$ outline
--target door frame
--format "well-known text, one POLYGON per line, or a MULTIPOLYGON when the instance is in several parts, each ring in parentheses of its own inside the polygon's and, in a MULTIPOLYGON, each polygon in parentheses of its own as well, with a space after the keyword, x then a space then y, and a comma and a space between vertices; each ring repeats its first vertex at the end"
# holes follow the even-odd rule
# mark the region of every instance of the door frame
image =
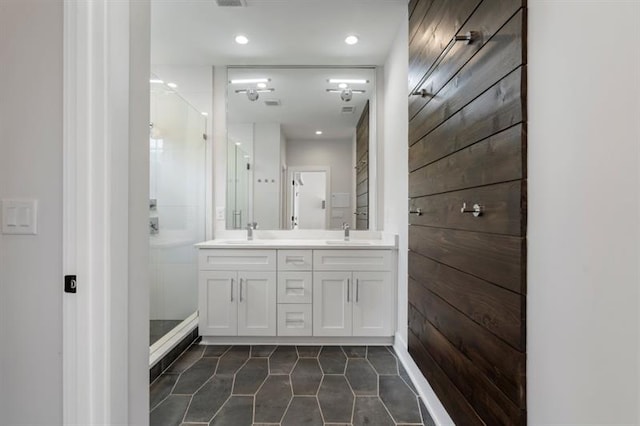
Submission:
POLYGON ((291 217, 292 207, 293 200, 289 184, 292 182, 294 174, 304 172, 326 172, 325 217, 326 230, 331 229, 331 215, 330 211, 331 207, 331 201, 330 197, 331 193, 331 166, 290 166, 287 171, 287 186, 288 190, 286 191, 287 203, 285 211, 285 218, 287 225, 286 229, 291 231, 291 220, 288 218, 291 217))
POLYGON ((77 293, 63 293, 63 339, 62 369, 63 425, 148 424, 148 380, 149 374, 148 313, 148 144, 140 143, 148 137, 149 107, 148 84, 149 75, 150 23, 149 2, 97 0, 89 2, 68 1, 63 3, 63 116, 63 274, 77 276, 77 293))

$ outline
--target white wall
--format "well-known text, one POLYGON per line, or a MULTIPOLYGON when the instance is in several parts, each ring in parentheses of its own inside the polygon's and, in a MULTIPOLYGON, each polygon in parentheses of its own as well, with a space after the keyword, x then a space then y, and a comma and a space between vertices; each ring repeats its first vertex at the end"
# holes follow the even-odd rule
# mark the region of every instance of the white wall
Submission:
MULTIPOLYGON (((287 167, 312 166, 329 166, 331 174, 330 193, 352 193, 354 176, 353 161, 353 142, 349 140, 326 141, 310 140, 297 140, 287 142, 287 167)), ((344 215, 340 218, 331 218, 330 229, 341 229, 343 223, 348 222, 352 228, 354 224, 353 206, 349 208, 338 209, 344 215)))
POLYGON ((281 184, 280 180, 281 142, 281 131, 279 123, 254 123, 253 189, 253 218, 261 230, 279 229, 280 223, 280 190, 281 184))
POLYGON ((407 107, 408 89, 407 83, 408 67, 408 25, 406 21, 400 28, 384 67, 384 79, 383 106, 382 111, 384 122, 382 137, 382 155, 385 168, 383 176, 382 190, 378 193, 384 195, 383 204, 383 231, 397 233, 399 237, 398 282, 398 303, 397 334, 407 343, 407 311, 408 301, 407 297, 408 275, 407 269, 408 235, 407 199, 408 189, 408 111, 407 107))
POLYGON ((559 1, 529 0, 528 113, 528 258, 527 345, 528 416, 530 425, 585 424, 604 425, 639 424, 639 394, 639 236, 640 56, 640 1, 559 1))
POLYGON ((62 424, 62 124, 63 0, 38 1, 2 0, 0 6, 0 77, 3 87, 0 97, 0 198, 26 197, 39 199, 38 236, 0 236, 0 425, 26 424, 35 425, 62 424))

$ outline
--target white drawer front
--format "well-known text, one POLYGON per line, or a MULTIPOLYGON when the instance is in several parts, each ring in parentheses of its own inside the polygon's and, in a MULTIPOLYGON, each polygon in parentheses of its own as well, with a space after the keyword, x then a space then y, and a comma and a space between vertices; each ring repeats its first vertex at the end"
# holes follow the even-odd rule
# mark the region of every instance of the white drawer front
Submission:
POLYGON ((312 303, 312 272, 299 272, 285 271, 283 272, 278 272, 278 303, 312 303))
POLYGON ((312 336, 312 304, 278 304, 278 319, 277 332, 278 336, 312 336))
POLYGON ((312 250, 278 250, 278 270, 283 271, 312 271, 312 250))
POLYGON ((391 270, 392 253, 388 250, 314 250, 314 257, 313 262, 315 271, 387 271, 391 270))
POLYGON ((200 270, 232 270, 255 271, 276 271, 276 250, 258 250, 236 249, 199 249, 199 266, 200 270))

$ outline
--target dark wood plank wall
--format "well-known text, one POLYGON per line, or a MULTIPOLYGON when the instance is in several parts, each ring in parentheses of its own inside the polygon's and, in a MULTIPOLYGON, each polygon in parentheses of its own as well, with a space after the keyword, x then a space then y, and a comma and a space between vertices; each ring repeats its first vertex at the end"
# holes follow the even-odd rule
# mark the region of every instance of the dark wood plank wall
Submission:
POLYGON ((357 230, 367 230, 369 227, 369 175, 369 106, 369 102, 367 102, 357 124, 356 145, 356 209, 355 213, 357 230))
POLYGON ((526 12, 526 0, 411 0, 409 4, 409 88, 412 93, 425 93, 409 96, 409 209, 422 214, 409 214, 409 351, 455 422, 460 425, 526 425, 526 12), (480 218, 460 211, 464 202, 470 208, 477 203, 484 207, 480 218), (455 35, 476 34, 472 42, 455 41, 455 35))

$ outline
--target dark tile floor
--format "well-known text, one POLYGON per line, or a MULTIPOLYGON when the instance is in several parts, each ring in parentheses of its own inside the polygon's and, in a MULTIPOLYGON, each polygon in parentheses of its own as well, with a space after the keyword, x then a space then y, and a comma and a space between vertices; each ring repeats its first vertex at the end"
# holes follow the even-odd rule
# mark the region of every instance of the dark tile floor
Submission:
POLYGON ((175 327, 183 321, 180 320, 150 320, 150 345, 152 345, 175 327))
POLYGON ((150 425, 214 426, 277 425, 287 426, 316 425, 434 425, 406 373, 390 347, 304 346, 205 346, 193 344, 150 386, 150 425))

